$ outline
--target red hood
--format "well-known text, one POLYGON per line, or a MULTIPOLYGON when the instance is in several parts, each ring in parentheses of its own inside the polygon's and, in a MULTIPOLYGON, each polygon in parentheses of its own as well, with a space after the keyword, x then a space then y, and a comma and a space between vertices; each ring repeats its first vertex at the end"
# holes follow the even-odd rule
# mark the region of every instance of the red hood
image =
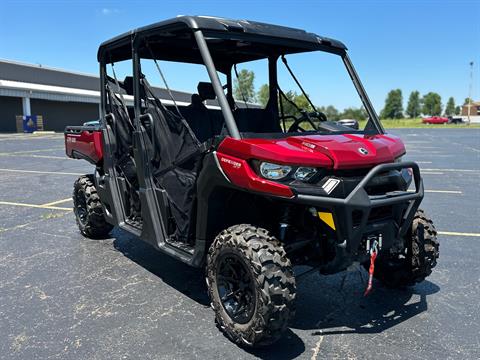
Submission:
POLYGON ((226 138, 220 145, 218 150, 223 153, 243 159, 257 159, 286 164, 325 167, 340 169, 359 168, 368 167, 383 163, 389 163, 406 152, 403 142, 397 137, 392 135, 367 135, 345 134, 343 135, 319 135, 295 136, 279 139, 246 139, 238 140, 231 138, 226 138))

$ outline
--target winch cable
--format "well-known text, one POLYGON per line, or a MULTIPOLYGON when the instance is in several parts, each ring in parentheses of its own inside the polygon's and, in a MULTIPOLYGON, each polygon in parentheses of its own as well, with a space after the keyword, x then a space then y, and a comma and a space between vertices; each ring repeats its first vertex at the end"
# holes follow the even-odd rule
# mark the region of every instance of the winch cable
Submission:
POLYGON ((239 76, 236 65, 235 63, 233 67, 234 68, 234 72, 237 80, 238 86, 239 89, 244 103, 247 109, 248 109, 248 107, 245 95, 242 88, 239 78, 239 76))
POLYGON ((282 61, 293 79, 311 106, 313 110, 317 112, 317 110, 315 106, 311 101, 307 94, 304 90, 300 83, 293 72, 289 66, 287 61, 284 55, 281 56, 282 61))
POLYGON ((367 286, 363 296, 368 296, 371 292, 373 287, 373 280, 375 265, 375 261, 377 257, 378 251, 378 244, 377 240, 375 240, 369 252, 370 257, 369 276, 367 286))

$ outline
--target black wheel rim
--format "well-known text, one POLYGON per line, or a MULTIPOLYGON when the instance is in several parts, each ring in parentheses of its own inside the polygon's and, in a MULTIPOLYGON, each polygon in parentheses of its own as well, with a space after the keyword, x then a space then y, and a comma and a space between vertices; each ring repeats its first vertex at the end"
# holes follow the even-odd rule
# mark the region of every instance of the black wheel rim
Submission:
POLYGON ((74 199, 74 203, 75 213, 78 219, 82 225, 85 225, 87 220, 87 207, 86 200, 84 192, 80 190, 75 193, 74 199))
POLYGON ((233 253, 228 253, 221 257, 218 263, 216 280, 219 297, 223 307, 228 315, 234 322, 242 324, 247 323, 252 317, 255 310, 256 302, 254 284, 251 273, 242 259, 237 255, 233 253))

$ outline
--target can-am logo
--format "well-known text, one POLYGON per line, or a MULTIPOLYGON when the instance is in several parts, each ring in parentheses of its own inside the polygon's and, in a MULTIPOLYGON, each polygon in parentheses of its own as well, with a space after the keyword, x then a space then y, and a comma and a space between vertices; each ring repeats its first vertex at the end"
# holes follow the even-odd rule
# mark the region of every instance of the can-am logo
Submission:
POLYGON ((230 159, 228 159, 224 157, 223 158, 222 156, 221 161, 233 166, 236 170, 237 169, 241 167, 241 163, 230 159))
POLYGON ((369 153, 367 149, 361 147, 359 148, 358 149, 359 153, 361 153, 363 155, 368 155, 369 153))

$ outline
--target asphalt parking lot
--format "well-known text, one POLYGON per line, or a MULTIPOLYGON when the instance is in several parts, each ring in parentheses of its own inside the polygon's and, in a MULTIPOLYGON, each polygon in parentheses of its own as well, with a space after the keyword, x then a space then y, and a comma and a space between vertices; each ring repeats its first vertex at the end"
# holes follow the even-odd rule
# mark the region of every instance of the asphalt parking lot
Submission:
POLYGON ((441 243, 439 264, 428 280, 408 290, 387 290, 375 281, 375 291, 367 299, 362 296, 367 277, 365 272, 357 270, 326 277, 313 274, 298 281, 297 315, 285 337, 273 347, 248 352, 232 344, 216 329, 207 296, 203 274, 151 249, 128 234, 115 229, 110 239, 100 241, 83 238, 78 232, 71 209, 72 185, 77 176, 93 170, 87 162, 64 158, 63 135, 32 136, 0 134, 0 359, 119 359, 211 359, 268 358, 277 359, 351 358, 390 359, 480 359, 480 129, 404 129, 390 131, 404 138, 408 153, 406 159, 417 161, 421 168, 427 192, 422 206, 435 221, 441 243))

